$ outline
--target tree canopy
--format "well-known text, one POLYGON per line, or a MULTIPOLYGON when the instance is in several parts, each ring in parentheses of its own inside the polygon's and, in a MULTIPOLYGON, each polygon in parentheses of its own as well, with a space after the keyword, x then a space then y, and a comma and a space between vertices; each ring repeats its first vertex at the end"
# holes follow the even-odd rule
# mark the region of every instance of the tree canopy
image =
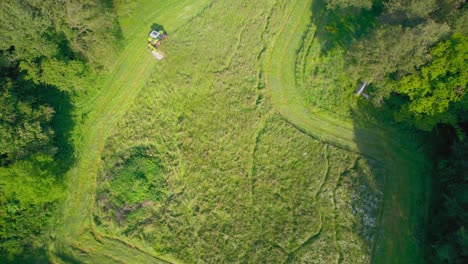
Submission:
POLYGON ((372 8, 373 0, 327 0, 327 7, 330 8, 353 8, 351 7, 358 8, 363 8, 368 9, 372 8))
POLYGON ((465 1, 449 0, 436 1, 432 0, 413 1, 405 0, 391 0, 383 2, 383 9, 378 15, 376 26, 369 34, 365 34, 354 40, 349 49, 347 55, 349 64, 347 70, 354 81, 365 81, 372 84, 369 91, 373 103, 378 106, 385 104, 387 100, 399 102, 391 104, 397 120, 408 122, 423 130, 430 130, 439 123, 449 123, 455 126, 466 108, 466 52, 466 27, 461 26, 468 17, 465 6, 465 1))
POLYGON ((0 6, 0 86, 0 262, 16 260, 22 264, 29 255, 37 258, 52 214, 58 200, 62 198, 64 193, 61 175, 67 168, 63 153, 70 152, 68 139, 63 136, 66 123, 56 123, 64 120, 64 109, 55 109, 54 105, 65 104, 58 101, 89 92, 96 86, 97 76, 111 66, 119 48, 120 34, 112 1, 80 0, 57 1, 53 0, 1 0, 0 6), (57 99, 52 94, 68 94, 57 99))
POLYGON ((38 102, 37 97, 38 87, 33 83, 25 79, 25 73, 19 71, 15 65, 0 67, 0 153, 2 156, 0 163, 6 164, 25 157, 35 152, 40 151, 50 154, 54 154, 55 150, 51 143, 52 138, 54 133, 49 124, 53 116, 54 112, 53 108, 46 104, 38 102))
MULTIPOLYGON (((432 131, 431 140, 441 142, 428 144, 437 167, 433 179, 436 182, 433 207, 430 218, 431 224, 427 247, 427 263, 462 263, 467 259, 466 210, 467 203, 466 194, 467 145, 466 141, 468 117, 468 98, 467 94, 468 76, 467 66, 468 50, 467 24, 468 20, 466 0, 389 0, 387 1, 374 1, 372 10, 362 11, 375 17, 369 31, 355 36, 350 45, 343 48, 347 51, 347 63, 346 70, 355 87, 360 83, 366 82, 371 84, 366 91, 375 107, 363 104, 372 109, 381 109, 382 120, 387 121, 387 117, 421 130, 432 131)), ((347 1, 332 1, 343 5, 329 4, 329 7, 344 8, 347 1)), ((348 10, 347 14, 351 16, 356 14, 348 10)))
POLYGON ((456 33, 449 39, 438 44, 431 49, 432 61, 419 69, 416 73, 405 76, 393 84, 394 90, 401 94, 408 96, 409 102, 403 106, 398 116, 398 118, 411 120, 417 124, 419 128, 430 129, 438 123, 449 123, 455 126, 459 118, 457 117, 458 111, 451 109, 468 109, 468 98, 466 98, 466 92, 468 81, 468 72, 466 69, 466 60, 468 57, 468 38, 458 33, 456 33))

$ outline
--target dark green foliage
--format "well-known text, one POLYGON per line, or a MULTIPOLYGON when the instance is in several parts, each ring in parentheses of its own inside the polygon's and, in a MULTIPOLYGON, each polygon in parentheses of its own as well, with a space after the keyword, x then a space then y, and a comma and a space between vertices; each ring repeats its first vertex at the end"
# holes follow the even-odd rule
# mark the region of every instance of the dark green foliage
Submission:
POLYGON ((111 181, 110 185, 112 190, 113 195, 117 198, 116 202, 118 206, 122 206, 126 204, 132 205, 144 202, 148 200, 155 201, 161 200, 163 196, 164 176, 157 162, 148 158, 142 157, 135 157, 124 164, 113 169, 110 173, 111 181))
MULTIPOLYGON (((313 20, 326 23, 316 23, 318 28, 316 36, 326 53, 327 60, 313 59, 318 62, 316 68, 326 73, 316 71, 312 73, 322 78, 311 78, 311 82, 320 86, 323 78, 329 83, 329 78, 334 77, 332 84, 350 87, 350 93, 364 81, 371 82, 365 91, 371 100, 359 100, 361 110, 356 113, 368 115, 379 122, 390 122, 395 125, 394 119, 400 128, 409 127, 429 131, 446 123, 454 132, 451 138, 466 139, 466 130, 468 99, 466 95, 467 83, 467 31, 468 15, 466 9, 466 1, 458 0, 390 0, 375 2, 369 11, 348 7, 345 1, 329 1, 342 4, 335 10, 315 12, 313 20), (330 68, 329 57, 339 62, 341 57, 339 48, 331 48, 330 42, 343 49, 346 53, 347 61, 330 68), (330 16, 329 13, 338 11, 349 16, 357 16, 368 13, 375 15, 375 19, 365 20, 343 16, 330 16), (330 25, 342 25, 346 29, 367 28, 356 35, 357 30, 332 31, 330 25), (344 78, 335 73, 343 67, 347 73, 344 78), (344 37, 351 38, 351 41, 342 41, 344 37), (381 2, 381 11, 377 10, 381 2)), ((436 188, 434 196, 439 196, 429 217, 431 224, 428 230, 429 263, 466 263, 468 239, 466 234, 467 184, 467 143, 457 143, 450 152, 438 165, 436 179, 440 188, 436 188)), ((324 91, 332 90, 322 85, 324 91)), ((354 114, 355 121, 361 118, 354 114)), ((443 143, 451 146, 451 141, 443 143)), ((347 102, 341 98, 340 103, 347 102)))
POLYGON ((360 8, 370 9, 372 6, 373 0, 327 0, 327 7, 330 8, 347 8, 351 7, 360 8))
POLYGON ((96 78, 96 70, 108 68, 114 60, 116 54, 119 32, 116 17, 113 12, 113 8, 109 1, 99 1, 83 0, 59 2, 55 1, 8 0, 0 2, 0 33, 2 37, 0 41, 0 50, 9 50, 11 58, 16 61, 20 61, 20 68, 27 71, 27 77, 38 83, 54 85, 61 90, 69 92, 80 92, 93 89, 92 81, 96 78))
MULTIPOLYGON (((15 59, 25 59, 32 60, 39 57, 50 57, 57 53, 58 47, 54 40, 50 38, 52 34, 52 22, 47 16, 43 16, 41 8, 42 1, 30 1, 22 0, 18 1, 10 0, 0 2, 0 33, 2 37, 0 40, 0 50, 6 50, 13 46, 15 47, 15 59)), ((44 1, 44 11, 50 11, 48 1, 44 1)))
POLYGON ((23 263, 25 259, 38 259, 44 244, 44 236, 47 230, 54 209, 58 200, 63 198, 64 192, 64 187, 60 178, 57 178, 58 169, 57 164, 50 156, 44 155, 35 155, 26 160, 16 162, 9 167, 5 168, 0 167, 0 260, 3 259, 23 263))
POLYGON ((36 154, 24 160, 16 162, 8 167, 0 167, 0 184, 3 191, 6 195, 12 195, 23 204, 41 204, 55 201, 59 199, 63 196, 63 186, 62 179, 57 176, 60 172, 61 169, 51 156, 44 154, 36 154))
POLYGON ((36 83, 56 86, 62 91, 74 94, 92 90, 94 82, 96 78, 96 72, 85 62, 78 60, 71 60, 63 61, 55 58, 44 60, 40 63, 24 61, 20 64, 22 69, 26 70, 28 73, 28 77, 36 83))
POLYGON ((452 147, 449 155, 438 162, 437 176, 436 177, 441 194, 435 205, 435 209, 431 219, 430 242, 430 255, 428 258, 431 263, 465 263, 468 258, 468 236, 467 232, 468 215, 467 211, 468 205, 468 197, 467 193, 468 185, 468 177, 466 173, 468 170, 468 142, 456 142, 452 147))
POLYGON ((45 262, 39 253, 44 249, 45 238, 56 204, 63 198, 64 190, 62 175, 73 162, 73 151, 71 139, 71 130, 74 124, 72 117, 72 101, 74 96, 91 92, 96 86, 97 76, 112 65, 118 48, 119 25, 113 10, 112 1, 76 0, 65 1, 47 0, 0 0, 0 196, 0 262, 10 261, 22 263, 29 262, 45 262))
POLYGON ((0 68, 0 152, 1 156, 0 160, 0 164, 7 164, 27 156, 38 151, 52 155, 56 152, 52 144, 53 132, 50 125, 54 112, 53 108, 49 104, 38 102, 38 95, 40 87, 25 79, 25 73, 20 71, 14 63, 0 68))
POLYGON ((1 2, 0 31, 2 38, 0 42, 0 49, 4 50, 13 46, 15 50, 15 59, 32 61, 37 58, 63 57, 63 55, 70 55, 69 59, 74 59, 75 54, 82 57, 95 66, 111 63, 115 51, 118 32, 118 26, 110 1, 74 0, 76 1, 60 1, 48 0, 44 1, 24 0, 6 0, 1 2), (73 54, 63 54, 63 43, 73 50, 73 54))
POLYGON ((383 3, 383 11, 380 15, 375 28, 370 34, 357 37, 348 52, 348 65, 347 70, 354 81, 366 81, 372 83, 368 90, 374 104, 378 106, 388 104, 385 108, 395 113, 396 121, 404 121, 424 130, 430 130, 438 123, 449 123, 455 125, 458 120, 457 116, 467 107, 464 97, 466 84, 466 51, 466 36, 462 25, 467 16, 463 1, 447 0, 436 1, 432 0, 415 1, 399 0, 390 0, 383 3))
POLYGON ((298 75, 297 79, 303 79, 304 91, 307 92, 307 100, 309 104, 344 117, 349 117, 351 108, 353 108, 356 102, 353 95, 356 84, 351 80, 350 75, 346 70, 349 64, 345 59, 350 46, 354 40, 367 36, 372 32, 377 24, 377 20, 382 11, 382 5, 376 2, 371 9, 344 8, 346 9, 336 8, 332 9, 326 8, 327 2, 324 0, 317 0, 312 2, 311 11, 312 11, 310 29, 304 35, 303 45, 299 51, 301 59, 297 61, 296 70, 298 75))
POLYGON ((456 127, 464 112, 456 110, 468 109, 468 100, 466 97, 466 89, 468 82, 468 73, 466 70, 466 60, 468 57, 468 38, 460 34, 455 34, 448 40, 440 43, 431 49, 432 61, 420 68, 416 74, 407 75, 394 84, 394 90, 409 97, 410 101, 403 105, 397 116, 399 120, 405 120, 413 123, 418 127, 426 130, 430 130, 438 123, 449 123, 456 127))
POLYGON ((157 159, 145 155, 143 151, 136 150, 139 154, 134 154, 127 158, 123 157, 113 157, 117 163, 110 168, 105 170, 102 175, 103 181, 98 187, 97 194, 97 203, 100 210, 104 214, 100 214, 94 218, 98 223, 111 221, 117 223, 123 227, 124 232, 132 232, 142 215, 148 215, 150 212, 147 207, 156 202, 160 202, 165 196, 165 182, 164 173, 157 159))
MULTIPOLYGON (((394 115, 397 121, 404 122, 429 131, 442 122, 455 127, 459 138, 465 137, 459 127, 461 122, 466 122, 466 111, 468 107, 468 100, 466 96, 467 79, 466 62, 467 58, 466 15, 465 1, 449 0, 427 0, 421 1, 391 0, 385 2, 375 28, 371 33, 357 37, 348 52, 348 71, 354 80, 368 81, 372 84, 367 90, 375 106, 394 115)), ((466 157, 468 156, 466 143, 455 145, 449 158, 439 162, 436 178, 442 188, 435 193, 440 192, 440 201, 436 203, 431 216, 432 222, 429 231, 429 260, 434 263, 466 263, 468 241, 466 233, 467 201, 466 197, 467 181, 466 175, 467 167, 466 157)))
POLYGON ((387 79, 390 75, 399 76, 412 72, 418 67, 429 61, 431 57, 428 52, 429 48, 449 31, 448 26, 438 24, 432 21, 411 28, 405 28, 400 25, 384 25, 375 30, 371 35, 355 43, 349 53, 351 65, 349 69, 354 78, 373 82, 376 87, 378 87, 373 95, 375 102, 380 103, 382 99, 389 96, 392 90, 386 83, 387 79))
POLYGON ((50 217, 54 207, 54 203, 46 203, 37 205, 33 204, 23 204, 13 195, 6 195, 0 191, 0 262, 5 263, 11 262, 14 263, 46 263, 41 249, 43 245, 42 239, 48 226, 50 217))
POLYGON ((434 12, 438 7, 435 0, 422 0, 417 1, 411 0, 390 0, 384 3, 387 10, 386 16, 390 16, 397 20, 404 21, 414 21, 418 19, 424 18, 428 18, 430 13, 434 12))
POLYGON ((312 15, 311 19, 317 27, 316 35, 315 39, 319 41, 322 47, 323 52, 328 52, 333 53, 332 49, 337 46, 347 48, 353 40, 366 35, 374 28, 376 22, 375 20, 381 12, 381 8, 379 4, 371 8, 367 9, 345 8, 326 8, 326 6, 330 7, 330 2, 325 0, 318 0, 313 2, 311 7, 312 11, 312 15))

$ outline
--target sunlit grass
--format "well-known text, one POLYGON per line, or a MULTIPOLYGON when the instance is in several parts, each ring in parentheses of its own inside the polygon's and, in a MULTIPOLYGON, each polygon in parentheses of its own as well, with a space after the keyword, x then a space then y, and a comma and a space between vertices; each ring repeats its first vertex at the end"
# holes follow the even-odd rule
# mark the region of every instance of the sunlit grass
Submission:
MULTIPOLYGON (((227 7, 217 2, 202 16, 180 29, 165 42, 167 59, 157 66, 151 81, 145 87, 133 107, 116 127, 114 134, 108 141, 103 156, 103 169, 99 178, 99 186, 113 186, 107 175, 111 173, 113 164, 126 164, 135 147, 144 147, 148 153, 144 154, 160 161, 165 170, 165 199, 142 208, 141 202, 127 205, 137 208, 123 221, 105 214, 106 200, 119 198, 98 193, 94 212, 98 230, 153 248, 159 253, 170 255, 187 262, 205 261, 214 262, 243 261, 264 262, 280 262, 288 259, 320 263, 345 258, 355 263, 370 261, 373 236, 362 236, 363 229, 373 233, 380 203, 379 180, 367 169, 365 162, 358 162, 359 156, 320 142, 301 132, 275 113, 269 100, 263 99, 266 92, 263 82, 264 49, 269 49, 272 39, 277 36, 295 6, 267 1, 263 3, 240 2, 227 7), (374 198, 372 205, 358 214, 347 207, 365 208, 361 201, 364 194, 374 198), (351 186, 367 186, 372 185, 365 194, 355 192, 351 186), (374 219, 371 225, 363 221, 365 216, 374 219), (342 225, 334 219, 347 219, 347 225, 342 225)), ((126 210, 123 204, 118 210, 126 210)))
MULTIPOLYGON (((396 190, 395 184, 409 171, 388 168, 393 165, 407 166, 405 162, 387 163, 399 156, 393 152, 393 145, 381 147, 386 133, 370 129, 362 131, 358 140, 356 125, 339 113, 335 115, 314 107, 304 90, 313 80, 296 72, 312 68, 315 61, 299 50, 304 31, 310 26, 309 1, 234 1, 230 3, 199 1, 195 3, 188 1, 142 1, 131 15, 121 21, 126 47, 104 83, 95 93, 77 100, 77 114, 82 116, 83 123, 75 133, 78 162, 68 175, 70 192, 63 211, 64 219, 58 226, 57 248, 50 251, 90 262, 119 262, 138 263, 162 261, 173 262, 234 262, 369 263, 382 229, 380 216, 399 220, 388 224, 390 230, 402 224, 402 230, 408 231, 414 218, 405 223, 387 213, 395 209, 399 198, 404 202, 402 212, 407 214, 415 202, 408 202, 409 196, 394 192, 395 202, 391 202, 381 194, 384 189, 396 190), (162 24, 170 34, 161 47, 167 56, 163 61, 157 63, 145 49, 144 40, 152 23, 162 24), (386 210, 382 213, 382 201, 387 201, 386 210)), ((349 97, 345 92, 334 96, 336 106, 349 97)), ((418 177, 401 189, 408 195, 408 188, 418 184, 418 177)), ((324 92, 319 87, 328 82, 322 82, 313 87, 316 93, 324 92)))

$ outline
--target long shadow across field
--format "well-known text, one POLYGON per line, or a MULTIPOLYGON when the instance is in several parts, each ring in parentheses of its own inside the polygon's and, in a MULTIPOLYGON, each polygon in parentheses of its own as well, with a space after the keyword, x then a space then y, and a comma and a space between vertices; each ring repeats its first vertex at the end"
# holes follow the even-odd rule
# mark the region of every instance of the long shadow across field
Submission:
POLYGON ((54 87, 47 86, 42 89, 40 100, 45 102, 51 105, 55 112, 51 124, 55 133, 55 141, 54 145, 59 149, 56 155, 56 160, 59 161, 62 173, 64 173, 75 163, 74 151, 72 143, 72 132, 75 125, 75 122, 72 115, 73 107, 70 96, 54 87))
MULTIPOLYGON (((361 101, 351 115, 354 133, 354 140, 360 153, 368 155, 377 160, 367 159, 368 165, 372 169, 383 165, 385 169, 382 185, 385 194, 383 200, 376 231, 377 233, 372 248, 373 262, 380 263, 387 263, 406 262, 417 263, 421 261, 425 225, 427 220, 428 189, 430 170, 424 154, 420 152, 419 141, 413 131, 402 131, 392 128, 388 124, 389 118, 378 113, 383 110, 374 108, 369 103, 361 101), (374 120, 372 126, 368 120, 374 120)), ((383 10, 381 4, 374 5, 370 10, 356 9, 335 10, 327 9, 324 0, 315 0, 311 6, 312 15, 311 21, 318 28, 314 39, 320 43, 322 53, 326 53, 338 45, 348 50, 353 42, 362 38, 375 27, 377 18, 383 10)))
MULTIPOLYGON (((293 80, 296 73, 294 69, 299 63, 301 52, 307 57, 309 53, 307 31, 305 35, 303 30, 318 28, 311 40, 320 43, 321 53, 326 53, 338 46, 347 50, 352 42, 371 29, 379 11, 378 7, 369 11, 352 12, 327 10, 323 0, 316 0, 310 5, 311 17, 309 21, 299 15, 300 8, 296 16, 291 16, 290 22, 278 39, 277 46, 271 53, 272 60, 267 63, 267 86, 269 87, 276 110, 290 123, 299 130, 312 137, 330 144, 359 154, 365 158, 370 169, 383 168, 383 181, 376 175, 375 181, 382 183, 383 199, 375 228, 376 236, 371 245, 372 263, 420 263, 422 259, 422 231, 426 220, 428 195, 424 192, 428 186, 427 173, 430 167, 423 153, 419 152, 416 137, 412 132, 400 131, 389 124, 382 123, 371 115, 377 111, 364 104, 357 106, 348 121, 319 110, 305 102, 303 91, 306 87, 298 87, 298 80, 293 80), (353 23, 365 23, 362 27, 353 27, 353 23)), ((368 241, 364 233, 361 239, 368 241)))
MULTIPOLYGON (((375 109, 368 102, 361 102, 353 113, 353 123, 355 140, 360 151, 372 154, 385 169, 382 184, 384 195, 376 228, 376 238, 372 249, 373 263, 423 263, 424 230, 427 224, 430 179, 431 167, 420 145, 422 141, 414 131, 404 130, 385 125, 379 126, 371 124, 369 120, 377 120, 383 123, 389 121, 379 115, 379 109, 375 109), (375 134, 369 134, 369 130, 374 130, 375 134)), ((368 162, 368 166, 372 168, 379 165, 373 162, 368 162)))
POLYGON ((349 47, 354 40, 359 38, 374 28, 376 19, 382 10, 381 4, 375 5, 369 10, 354 8, 340 9, 338 8, 334 9, 328 8, 325 0, 314 0, 311 5, 310 9, 312 14, 311 19, 312 24, 317 25, 316 38, 319 42, 323 52, 325 53, 337 46, 341 46, 345 48, 349 47))
MULTIPOLYGON (((361 101, 352 114, 352 120, 354 132, 354 139, 360 152, 369 154, 378 160, 386 169, 383 184, 383 190, 385 194, 380 216, 380 223, 376 230, 378 232, 373 250, 373 262, 384 263, 406 262, 417 263, 421 261, 422 251, 427 214, 430 167, 423 153, 420 152, 419 141, 414 131, 404 131, 388 126, 389 116, 383 116, 380 109, 376 109, 366 102, 361 101), (374 125, 370 124, 369 120, 373 120, 374 125)), ((349 9, 345 10, 326 10, 323 0, 315 0, 311 8, 312 12, 312 22, 317 25, 316 39, 320 44, 324 53, 339 45, 347 50, 353 42, 362 38, 375 27, 378 17, 382 11, 381 4, 374 5, 370 10, 349 9)), ((368 162, 369 167, 375 167, 376 163, 368 162)))

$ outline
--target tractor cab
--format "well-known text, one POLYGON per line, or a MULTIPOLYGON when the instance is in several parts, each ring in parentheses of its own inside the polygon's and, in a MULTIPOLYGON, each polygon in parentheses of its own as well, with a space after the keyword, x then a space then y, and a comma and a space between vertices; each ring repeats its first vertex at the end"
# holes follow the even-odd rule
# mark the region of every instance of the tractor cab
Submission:
POLYGON ((167 38, 167 34, 164 31, 160 30, 162 31, 151 30, 153 31, 149 34, 148 41, 148 47, 151 51, 151 53, 157 58, 155 59, 161 60, 165 57, 164 56, 158 49, 160 47, 161 43, 161 41, 167 38))
POLYGON ((165 31, 159 31, 153 30, 150 34, 149 36, 153 39, 158 40, 162 40, 166 38, 167 36, 168 35, 163 32, 165 31))

